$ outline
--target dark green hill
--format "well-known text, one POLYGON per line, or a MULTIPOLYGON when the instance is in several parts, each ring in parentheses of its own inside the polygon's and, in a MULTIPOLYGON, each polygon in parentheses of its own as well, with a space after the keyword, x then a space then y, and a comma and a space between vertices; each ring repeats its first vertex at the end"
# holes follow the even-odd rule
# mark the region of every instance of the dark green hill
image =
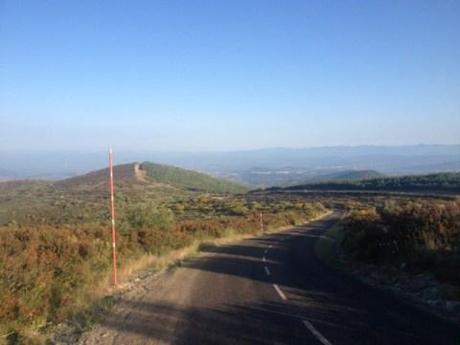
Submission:
POLYGON ((378 172, 374 170, 346 170, 332 173, 315 176, 307 180, 306 184, 316 183, 323 182, 328 182, 335 181, 333 182, 342 181, 365 180, 379 178, 383 178, 385 175, 378 172))
POLYGON ((156 182, 162 183, 189 190, 195 190, 219 193, 242 193, 247 191, 246 187, 240 184, 233 182, 212 177, 202 173, 175 167, 148 162, 145 162, 140 165, 140 169, 145 172, 146 178, 150 179, 156 182))
POLYGON ((441 173, 425 175, 412 175, 396 177, 392 177, 365 179, 353 181, 338 181, 314 183, 291 186, 286 188, 288 190, 306 189, 317 190, 370 190, 399 191, 437 191, 460 192, 460 173, 448 172, 450 173, 441 173))

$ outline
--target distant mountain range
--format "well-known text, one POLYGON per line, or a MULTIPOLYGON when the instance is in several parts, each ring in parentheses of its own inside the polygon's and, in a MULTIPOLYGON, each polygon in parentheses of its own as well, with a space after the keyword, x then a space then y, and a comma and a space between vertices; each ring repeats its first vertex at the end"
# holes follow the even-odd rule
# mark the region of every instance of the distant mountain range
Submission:
MULTIPOLYGON (((361 175, 368 171, 373 171, 386 175, 423 174, 450 171, 460 171, 460 145, 415 145, 411 146, 338 146, 295 149, 289 148, 278 148, 244 151, 222 152, 167 153, 163 152, 115 152, 115 162, 120 163, 148 160, 203 172, 219 177, 249 184, 254 187, 308 183, 331 178, 337 173, 361 175)), ((105 152, 84 153, 80 152, 12 152, 0 151, 0 179, 17 179, 26 178, 55 179, 73 176, 104 167, 108 158, 105 152)))

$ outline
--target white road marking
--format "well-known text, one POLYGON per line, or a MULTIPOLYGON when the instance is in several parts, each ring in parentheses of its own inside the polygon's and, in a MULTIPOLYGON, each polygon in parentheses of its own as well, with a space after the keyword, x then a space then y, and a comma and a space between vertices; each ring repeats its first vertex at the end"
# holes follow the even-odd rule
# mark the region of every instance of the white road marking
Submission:
POLYGON ((270 276, 271 273, 270 272, 269 268, 266 266, 264 268, 267 275, 270 276))
POLYGON ((323 235, 306 234, 304 234, 301 236, 316 238, 320 238, 334 242, 336 241, 336 239, 323 235))
POLYGON ((287 300, 287 298, 280 288, 279 288, 277 284, 273 284, 273 285, 275 289, 279 295, 283 300, 287 300))
POLYGON ((271 246, 270 244, 268 248, 272 248, 272 244, 271 246))
POLYGON ((264 263, 266 260, 265 256, 262 258, 264 263))
POLYGON ((303 320, 303 323, 314 336, 324 345, 332 345, 315 327, 307 320, 303 320))

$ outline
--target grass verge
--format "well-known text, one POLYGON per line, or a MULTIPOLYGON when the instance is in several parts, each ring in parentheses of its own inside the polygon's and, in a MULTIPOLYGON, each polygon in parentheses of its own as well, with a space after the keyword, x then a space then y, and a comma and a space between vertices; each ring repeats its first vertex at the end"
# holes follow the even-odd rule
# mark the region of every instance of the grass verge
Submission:
MULTIPOLYGON (((112 287, 110 281, 110 267, 107 263, 106 253, 110 245, 100 233, 104 228, 90 227, 82 229, 64 228, 47 228, 43 227, 34 229, 22 228, 1 232, 4 250, 1 256, 5 259, 0 265, 2 276, 0 288, 5 294, 0 297, 2 301, 1 313, 3 325, 0 344, 18 344, 69 343, 96 322, 110 309, 121 295, 135 285, 137 280, 178 264, 182 260, 199 252, 203 245, 219 245, 262 234, 257 217, 244 218, 240 217, 231 221, 227 218, 176 225, 174 233, 170 233, 166 228, 149 233, 142 228, 125 236, 126 244, 121 249, 123 264, 120 268, 120 285, 116 288, 112 287), (148 248, 161 240, 163 247, 159 250, 142 252, 140 248, 148 248), (16 248, 23 248, 22 255, 17 255, 16 248)), ((320 214, 324 214, 324 209, 318 208, 311 212, 287 213, 266 216, 266 233, 277 231, 314 219, 320 214)))
MULTIPOLYGON (((259 230, 253 233, 241 234, 229 228, 221 238, 209 238, 194 241, 192 245, 173 251, 161 256, 153 255, 145 255, 126 264, 120 272, 121 281, 117 287, 113 287, 108 279, 101 284, 100 297, 94 301, 91 307, 79 314, 79 318, 71 320, 71 324, 64 328, 65 334, 59 335, 69 338, 78 338, 82 332, 88 329, 99 321, 106 314, 107 314, 116 303, 120 296, 134 288, 138 282, 151 276, 160 274, 166 270, 173 269, 179 266, 182 261, 200 254, 205 249, 211 247, 224 245, 263 235, 284 231, 293 227, 292 223, 291 225, 269 228, 264 231, 259 230)), ((330 214, 330 212, 325 212, 315 217, 298 222, 304 224, 312 222, 322 218, 330 214)))

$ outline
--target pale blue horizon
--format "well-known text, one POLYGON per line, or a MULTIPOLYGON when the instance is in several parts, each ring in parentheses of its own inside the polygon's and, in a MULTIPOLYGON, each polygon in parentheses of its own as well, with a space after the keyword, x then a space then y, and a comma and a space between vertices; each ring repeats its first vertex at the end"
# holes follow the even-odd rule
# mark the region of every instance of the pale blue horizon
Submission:
POLYGON ((30 148, 44 150, 103 150, 110 145, 119 150, 190 151, 224 151, 258 149, 268 147, 304 147, 371 144, 375 145, 460 144, 460 3, 456 1, 375 1, 371 2, 247 1, 216 2, 212 1, 71 1, 21 2, 5 0, 0 3, 0 149, 17 150, 30 148))

